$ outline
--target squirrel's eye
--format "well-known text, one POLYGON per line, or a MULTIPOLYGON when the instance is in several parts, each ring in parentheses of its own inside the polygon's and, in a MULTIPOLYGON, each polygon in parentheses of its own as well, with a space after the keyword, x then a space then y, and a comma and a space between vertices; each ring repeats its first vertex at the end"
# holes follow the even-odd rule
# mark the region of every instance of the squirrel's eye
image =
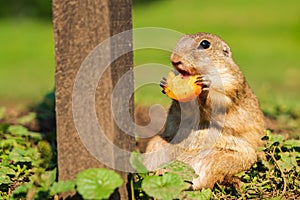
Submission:
POLYGON ((205 40, 203 40, 200 42, 200 46, 199 44, 198 49, 208 49, 210 46, 211 45, 209 41, 205 40))

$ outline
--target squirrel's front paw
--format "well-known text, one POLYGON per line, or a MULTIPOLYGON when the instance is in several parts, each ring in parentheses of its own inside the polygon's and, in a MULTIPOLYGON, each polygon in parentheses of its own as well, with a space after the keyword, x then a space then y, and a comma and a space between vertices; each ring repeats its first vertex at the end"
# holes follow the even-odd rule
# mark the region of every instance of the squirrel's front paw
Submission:
POLYGON ((196 85, 201 86, 203 91, 205 91, 209 90, 209 88, 211 84, 211 80, 206 76, 201 75, 199 76, 198 76, 195 82, 196 85))
POLYGON ((163 88, 162 93, 166 94, 168 97, 173 99, 177 100, 177 98, 175 94, 174 93, 171 88, 169 88, 167 79, 166 79, 164 76, 160 82, 160 86, 163 88))
POLYGON ((168 78, 164 78, 160 81, 160 85, 163 89, 163 93, 167 95, 168 97, 181 102, 186 102, 191 100, 197 97, 201 93, 202 87, 201 80, 199 79, 199 75, 191 76, 182 76, 181 74, 177 75, 173 72, 172 71, 168 74, 168 78))
POLYGON ((160 82, 160 86, 163 88, 162 93, 166 94, 166 91, 165 91, 167 88, 167 80, 164 76, 160 82))

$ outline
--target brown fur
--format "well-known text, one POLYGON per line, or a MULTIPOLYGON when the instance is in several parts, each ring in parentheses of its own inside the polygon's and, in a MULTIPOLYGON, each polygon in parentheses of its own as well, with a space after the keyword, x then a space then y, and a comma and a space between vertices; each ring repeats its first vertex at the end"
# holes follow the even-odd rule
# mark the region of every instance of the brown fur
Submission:
POLYGON ((215 35, 207 33, 200 33, 192 35, 185 35, 180 39, 171 56, 171 60, 175 68, 180 72, 184 71, 192 75, 200 74, 202 77, 201 83, 204 87, 200 95, 196 100, 186 103, 181 103, 173 101, 169 111, 165 129, 161 136, 155 136, 149 143, 146 150, 147 154, 144 160, 144 164, 151 170, 157 169, 160 164, 177 159, 187 163, 193 167, 199 177, 193 181, 193 189, 212 188, 216 182, 221 182, 233 179, 234 175, 241 171, 249 169, 257 159, 256 148, 262 145, 261 138, 265 131, 263 115, 261 111, 256 97, 252 92, 242 73, 233 60, 229 46, 225 42, 215 35), (205 39, 210 42, 211 46, 207 49, 198 48, 200 42, 205 39))

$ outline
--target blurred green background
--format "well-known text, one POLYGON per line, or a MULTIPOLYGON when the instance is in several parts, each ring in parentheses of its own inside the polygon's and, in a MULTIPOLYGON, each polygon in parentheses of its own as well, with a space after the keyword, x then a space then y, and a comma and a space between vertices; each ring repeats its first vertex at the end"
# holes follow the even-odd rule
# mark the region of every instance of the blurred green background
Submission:
MULTIPOLYGON (((261 1, 257 0, 249 1, 230 0, 226 1, 176 0, 163 0, 159 1, 149 0, 135 0, 133 8, 133 27, 161 27, 173 29, 183 33, 210 32, 219 35, 230 45, 235 61, 241 68, 254 91, 257 95, 263 107, 275 104, 282 104, 294 107, 299 106, 300 98, 300 11, 300 1, 296 0, 283 1, 279 0, 269 0, 261 1)), ((0 106, 23 106, 39 102, 45 94, 53 89, 55 68, 54 59, 54 48, 53 33, 51 21, 51 2, 44 0, 14 0, 2 2, 0 12, 0 106)), ((159 85, 141 87, 136 94, 136 102, 144 104, 160 103, 166 104, 170 101, 160 93, 159 85)), ((169 65, 169 52, 154 50, 137 50, 134 59, 136 65, 147 63, 158 63, 169 65)))

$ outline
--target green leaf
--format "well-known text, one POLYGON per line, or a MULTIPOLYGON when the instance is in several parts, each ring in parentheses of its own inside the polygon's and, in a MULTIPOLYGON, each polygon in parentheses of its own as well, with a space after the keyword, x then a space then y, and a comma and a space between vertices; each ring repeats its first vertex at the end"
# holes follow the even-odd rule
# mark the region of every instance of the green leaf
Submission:
POLYGON ((282 197, 278 196, 279 197, 272 197, 267 200, 282 200, 282 197))
POLYGON ((185 191, 180 194, 180 199, 197 200, 210 200, 212 195, 212 191, 209 189, 203 189, 200 191, 185 191))
POLYGON ((8 157, 10 157, 8 155, 4 154, 0 155, 0 157, 1 161, 0 166, 3 167, 7 166, 13 169, 14 168, 10 166, 11 163, 8 157))
POLYGON ((47 189, 55 182, 56 178, 57 171, 56 168, 55 169, 51 171, 47 171, 42 174, 41 177, 41 183, 40 183, 42 187, 43 188, 47 189))
POLYGON ((300 141, 298 140, 297 140, 291 139, 293 140, 288 140, 284 142, 284 146, 292 148, 295 147, 300 147, 300 141))
POLYGON ((297 166, 297 163, 294 157, 291 156, 289 152, 282 152, 284 153, 279 153, 279 154, 281 158, 281 159, 277 161, 277 162, 281 169, 287 172, 292 170, 293 168, 297 166))
POLYGON ((0 147, 4 149, 5 148, 13 147, 17 146, 17 141, 14 139, 4 139, 6 140, 1 140, 0 143, 0 147))
POLYGON ((64 192, 71 191, 75 189, 75 181, 69 180, 65 181, 54 182, 50 189, 50 195, 52 196, 56 194, 58 194, 64 192))
POLYGON ((146 173, 148 173, 148 170, 147 169, 142 162, 142 160, 141 155, 137 152, 133 151, 135 152, 132 152, 130 159, 130 163, 133 168, 143 177, 145 177, 146 173))
POLYGON ((205 189, 205 188, 201 190, 200 199, 207 200, 205 199, 210 199, 212 195, 212 191, 209 189, 205 189))
POLYGON ((3 132, 1 133, 6 133, 9 127, 9 124, 0 124, 0 133, 3 132))
POLYGON ((31 183, 26 183, 24 184, 23 184, 17 187, 13 192, 13 197, 18 196, 16 195, 25 194, 25 196, 28 190, 29 189, 33 187, 33 184, 31 183))
POLYGON ((184 181, 179 175, 171 173, 166 173, 161 176, 153 175, 155 176, 149 176, 144 179, 142 183, 142 188, 148 195, 158 199, 167 200, 173 199, 177 197, 182 190, 187 189, 187 185, 184 181))
POLYGON ((36 141, 42 140, 42 137, 41 133, 34 132, 28 131, 26 135, 35 140, 36 141))
POLYGON ((283 142, 284 138, 282 135, 272 135, 274 134, 270 135, 269 141, 271 142, 269 142, 271 147, 273 145, 277 146, 283 142))
POLYGON ((23 136, 27 134, 28 132, 27 128, 24 127, 19 125, 12 125, 14 126, 10 126, 8 129, 9 132, 17 136, 23 136))
POLYGON ((82 195, 84 199, 107 199, 114 191, 117 188, 123 184, 123 180, 121 178, 118 174, 110 170, 101 168, 92 168, 79 172, 76 178, 76 183, 78 192, 82 195))
POLYGON ((161 166, 167 170, 167 172, 171 172, 180 176, 183 180, 187 181, 192 182, 193 179, 198 177, 198 176, 195 172, 193 168, 187 164, 181 161, 176 160, 168 164, 161 166))
POLYGON ((9 159, 15 163, 21 162, 22 163, 27 162, 31 162, 32 160, 28 155, 28 151, 21 149, 13 149, 10 153, 9 155, 9 159))
POLYGON ((17 123, 24 125, 29 123, 33 121, 36 117, 36 113, 34 112, 29 112, 28 114, 24 116, 17 119, 17 123))
POLYGON ((1 166, 0 169, 0 175, 2 173, 8 175, 15 175, 16 172, 11 168, 9 167, 1 166))
POLYGON ((8 176, 4 173, 0 173, 0 185, 5 184, 10 184, 11 182, 11 180, 9 176, 8 176))

